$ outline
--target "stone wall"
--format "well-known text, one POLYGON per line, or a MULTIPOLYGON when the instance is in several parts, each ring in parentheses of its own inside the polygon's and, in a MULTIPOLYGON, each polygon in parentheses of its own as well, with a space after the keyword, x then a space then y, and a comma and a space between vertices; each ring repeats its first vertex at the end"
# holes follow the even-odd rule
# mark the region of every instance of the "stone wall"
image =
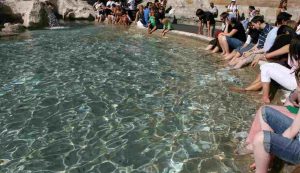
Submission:
POLYGON ((50 3, 54 9, 55 12, 58 12, 58 15, 62 16, 66 19, 85 19, 94 20, 95 13, 91 5, 90 5, 84 0, 4 0, 0 1, 0 24, 7 22, 15 23, 17 22, 22 23, 25 27, 29 28, 33 28, 42 27, 48 26, 48 15, 46 9, 48 4, 50 3))
MULTIPOLYGON (((209 6, 209 2, 214 2, 216 6, 217 6, 219 10, 219 14, 224 11, 226 11, 225 6, 226 5, 230 3, 230 0, 168 0, 168 5, 166 6, 172 6, 175 10, 175 14, 176 18, 181 19, 187 19, 192 20, 196 18, 195 13, 198 8, 201 8, 206 10, 209 6)), ((237 3, 241 12, 244 12, 247 17, 248 7, 250 5, 252 5, 261 10, 261 14, 265 16, 266 21, 274 23, 276 18, 276 9, 278 5, 280 0, 237 0, 237 3)), ((293 15, 292 19, 298 21, 300 17, 300 0, 288 0, 288 12, 292 14, 293 15)))

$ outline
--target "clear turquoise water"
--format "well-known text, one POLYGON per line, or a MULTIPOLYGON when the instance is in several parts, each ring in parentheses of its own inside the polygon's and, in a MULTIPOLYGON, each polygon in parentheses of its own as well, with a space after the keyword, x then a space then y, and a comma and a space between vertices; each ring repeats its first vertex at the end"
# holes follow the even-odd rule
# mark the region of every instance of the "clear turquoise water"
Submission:
POLYGON ((142 32, 113 27, 88 25, 90 26, 75 26, 61 30, 46 30, 28 31, 26 38, 19 38, 0 40, 0 159, 4 161, 0 167, 0 172, 66 172, 75 173, 83 172, 122 173, 129 172, 140 173, 145 172, 149 173, 240 172, 232 153, 235 147, 234 138, 237 132, 245 131, 249 126, 250 114, 254 113, 255 105, 244 96, 230 93, 227 87, 242 82, 225 70, 216 66, 213 61, 200 47, 196 41, 171 36, 167 39, 156 37, 149 37, 142 32))

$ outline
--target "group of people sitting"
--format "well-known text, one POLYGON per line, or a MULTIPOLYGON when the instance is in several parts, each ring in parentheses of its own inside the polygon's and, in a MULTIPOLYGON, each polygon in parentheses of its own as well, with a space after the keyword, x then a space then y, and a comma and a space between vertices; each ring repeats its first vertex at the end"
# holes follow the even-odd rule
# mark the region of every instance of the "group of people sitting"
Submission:
POLYGON ((98 22, 102 22, 107 21, 107 23, 112 24, 116 24, 129 25, 132 21, 132 17, 133 19, 135 8, 136 10, 135 4, 135 0, 129 0, 127 4, 123 5, 120 1, 116 1, 108 0, 106 3, 106 4, 102 2, 99 0, 97 0, 97 1, 93 6, 96 13, 96 19, 98 22))
MULTIPOLYGON (((239 69, 250 64, 254 67, 258 64, 260 65, 260 72, 252 83, 248 86, 244 88, 231 88, 235 91, 257 91, 262 89, 262 101, 265 105, 270 103, 270 86, 276 86, 292 92, 286 100, 285 106, 279 106, 271 105, 262 107, 258 110, 245 143, 239 147, 236 151, 239 155, 254 153, 255 162, 251 167, 256 167, 256 173, 267 173, 274 155, 283 160, 293 164, 300 164, 300 115, 299 111, 300 93, 300 68, 299 64, 300 56, 300 19, 298 22, 291 20, 292 16, 286 9, 287 0, 281 0, 281 5, 282 9, 278 12, 275 24, 265 22, 264 17, 255 12, 255 6, 249 6, 249 19, 240 20, 237 15, 229 12, 223 12, 220 16, 223 26, 221 31, 213 32, 214 29, 208 30, 214 38, 207 47, 206 50, 215 53, 220 51, 222 57, 227 63, 230 69, 239 69)), ((196 13, 202 23, 206 24, 208 29, 214 23, 212 15, 200 9, 196 13)))
POLYGON ((163 29, 162 33, 162 37, 163 36, 168 32, 173 29, 171 21, 167 18, 165 16, 165 6, 157 0, 155 0, 154 3, 148 2, 146 6, 140 5, 138 6, 138 10, 136 14, 135 22, 137 25, 139 27, 148 29, 148 34, 152 34, 154 32, 158 29, 163 29))
POLYGON ((110 24, 115 24, 128 25, 134 23, 139 27, 148 28, 148 34, 152 34, 154 32, 158 29, 163 29, 162 36, 163 36, 172 29, 172 24, 170 20, 165 17, 166 0, 155 0, 154 3, 150 2, 149 1, 145 7, 142 4, 138 5, 138 9, 136 12, 136 7, 135 0, 128 0, 127 5, 123 5, 122 3, 109 0, 104 4, 98 0, 93 6, 96 12, 96 19, 98 22, 102 22, 106 21, 110 24))

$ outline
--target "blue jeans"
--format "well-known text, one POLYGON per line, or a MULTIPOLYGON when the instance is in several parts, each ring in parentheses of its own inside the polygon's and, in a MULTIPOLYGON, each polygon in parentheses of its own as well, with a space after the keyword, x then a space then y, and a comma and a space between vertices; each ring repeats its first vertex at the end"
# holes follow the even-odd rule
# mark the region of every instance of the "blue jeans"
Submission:
POLYGON ((226 39, 228 44, 230 48, 235 49, 241 46, 243 46, 244 43, 240 40, 232 37, 226 36, 226 39))
POLYGON ((248 45, 244 47, 242 46, 239 47, 234 50, 238 52, 242 55, 244 52, 251 50, 249 49, 252 49, 255 45, 253 43, 249 43, 248 45))
POLYGON ((272 128, 274 132, 266 131, 264 131, 264 147, 266 151, 267 152, 272 154, 283 160, 293 164, 297 164, 300 163, 300 147, 299 134, 293 139, 286 138, 282 136, 282 134, 286 129, 290 127, 294 120, 286 116, 282 113, 270 107, 267 106, 262 109, 262 115, 265 122, 272 128))

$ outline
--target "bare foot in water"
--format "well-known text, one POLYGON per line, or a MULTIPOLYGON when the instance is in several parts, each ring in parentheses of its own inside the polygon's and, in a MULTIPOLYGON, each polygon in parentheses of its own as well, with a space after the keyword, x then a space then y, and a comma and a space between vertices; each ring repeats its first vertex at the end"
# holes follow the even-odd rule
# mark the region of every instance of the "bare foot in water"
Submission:
POLYGON ((233 92, 241 93, 245 93, 247 91, 243 88, 234 87, 230 87, 229 90, 233 92))
POLYGON ((270 101, 269 97, 262 97, 262 102, 265 104, 269 104, 270 102, 270 101))
POLYGON ((230 54, 226 53, 222 56, 225 58, 229 56, 229 55, 230 54))
POLYGON ((250 169, 250 170, 254 171, 256 169, 256 165, 257 164, 253 163, 252 164, 251 163, 249 167, 250 169))

